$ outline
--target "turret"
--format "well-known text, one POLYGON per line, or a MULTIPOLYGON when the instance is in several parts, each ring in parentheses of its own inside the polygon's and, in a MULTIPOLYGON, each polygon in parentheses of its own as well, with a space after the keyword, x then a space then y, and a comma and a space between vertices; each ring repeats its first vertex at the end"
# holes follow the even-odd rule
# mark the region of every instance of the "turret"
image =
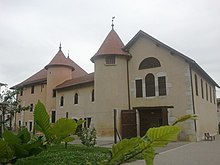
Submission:
POLYGON ((130 54, 121 49, 125 46, 124 45, 120 38, 112 26, 112 28, 99 49, 95 55, 91 59, 95 66, 95 73, 94 77, 95 87, 95 103, 97 113, 95 121, 97 122, 96 126, 98 131, 98 135, 105 136, 113 136, 113 128, 108 126, 114 126, 108 123, 113 123, 113 109, 129 109, 129 103, 128 80, 128 59, 130 58, 130 54), (109 116, 108 118, 102 118, 103 114, 109 116), (105 120, 108 119, 108 121, 105 120))
POLYGON ((46 103, 46 107, 49 112, 52 110, 55 110, 56 104, 55 93, 54 88, 58 85, 67 80, 72 78, 72 73, 74 69, 69 59, 67 58, 66 58, 61 49, 61 43, 57 54, 54 57, 49 64, 45 66, 45 68, 47 71, 47 88, 46 103))

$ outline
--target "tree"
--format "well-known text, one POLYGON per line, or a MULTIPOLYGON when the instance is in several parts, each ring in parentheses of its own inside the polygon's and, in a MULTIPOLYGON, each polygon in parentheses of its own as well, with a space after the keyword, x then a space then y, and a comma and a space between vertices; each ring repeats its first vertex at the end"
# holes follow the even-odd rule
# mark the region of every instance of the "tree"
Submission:
POLYGON ((0 132, 0 136, 1 136, 3 132, 6 127, 7 120, 9 123, 8 129, 12 129, 12 124, 13 118, 15 123, 16 123, 16 113, 30 109, 29 108, 29 106, 27 106, 23 107, 19 106, 20 102, 17 98, 17 94, 20 92, 17 90, 10 90, 6 88, 5 90, 0 93, 0 128, 1 128, 0 132), (8 116, 7 117, 7 118, 4 117, 8 116))

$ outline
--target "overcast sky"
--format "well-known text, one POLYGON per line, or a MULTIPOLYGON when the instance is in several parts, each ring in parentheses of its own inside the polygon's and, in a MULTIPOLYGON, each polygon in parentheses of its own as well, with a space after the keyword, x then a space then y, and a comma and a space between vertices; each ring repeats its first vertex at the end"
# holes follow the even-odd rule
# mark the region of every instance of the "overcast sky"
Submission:
MULTIPOLYGON (((220 85, 220 0, 0 0, 0 82, 5 83, 11 86, 21 82, 41 69, 50 62, 57 52, 61 40, 63 53, 67 55, 69 49, 69 56, 77 63, 88 72, 93 72, 93 63, 89 60, 96 52, 111 29, 111 18, 115 15, 115 28, 125 45, 140 29, 166 44, 193 59, 220 85)), ((219 88, 217 94, 220 98, 219 88)))

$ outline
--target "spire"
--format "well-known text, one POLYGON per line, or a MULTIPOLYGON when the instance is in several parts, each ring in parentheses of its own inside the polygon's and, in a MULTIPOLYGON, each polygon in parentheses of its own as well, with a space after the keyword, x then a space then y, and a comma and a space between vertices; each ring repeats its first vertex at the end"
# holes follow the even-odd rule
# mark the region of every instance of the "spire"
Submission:
POLYGON ((110 55, 120 55, 129 56, 131 55, 127 52, 126 52, 122 49, 124 46, 124 45, 117 33, 116 33, 114 29, 112 29, 107 36, 100 47, 96 53, 91 59, 91 60, 93 63, 95 58, 108 55, 112 56, 110 55))
POLYGON ((111 24, 112 28, 113 30, 114 28, 114 21, 115 17, 112 17, 112 26, 111 24))
POLYGON ((61 40, 60 43, 59 49, 61 52, 61 47, 62 49, 61 44, 61 40))

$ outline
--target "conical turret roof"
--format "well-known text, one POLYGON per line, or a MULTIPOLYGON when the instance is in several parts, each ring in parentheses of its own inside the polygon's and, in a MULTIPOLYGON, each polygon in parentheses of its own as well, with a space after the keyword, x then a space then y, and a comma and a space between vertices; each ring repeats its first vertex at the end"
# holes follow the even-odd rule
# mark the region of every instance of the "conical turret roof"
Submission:
POLYGON ((72 63, 67 59, 69 58, 66 58, 61 49, 61 45, 57 54, 56 54, 49 64, 45 66, 45 69, 48 69, 49 67, 56 66, 64 66, 72 68, 72 70, 74 70, 74 66, 73 68, 72 63))
POLYGON ((113 28, 112 29, 107 36, 101 46, 97 52, 91 59, 92 62, 94 62, 95 58, 102 56, 111 55, 121 55, 130 56, 128 52, 126 52, 123 50, 121 49, 125 46, 124 45, 120 38, 113 28))

